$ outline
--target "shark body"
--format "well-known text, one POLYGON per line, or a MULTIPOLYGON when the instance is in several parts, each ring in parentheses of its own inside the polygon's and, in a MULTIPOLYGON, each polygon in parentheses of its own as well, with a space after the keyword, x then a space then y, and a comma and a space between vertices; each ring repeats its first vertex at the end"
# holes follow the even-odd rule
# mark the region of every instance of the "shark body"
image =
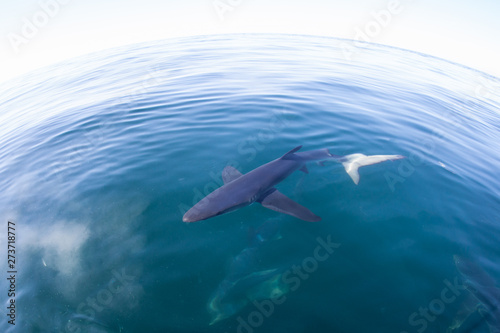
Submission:
POLYGON ((210 324, 211 325, 230 317, 241 311, 244 307, 253 302, 268 299, 278 298, 288 293, 290 289, 283 279, 284 267, 261 267, 261 259, 266 257, 269 249, 265 246, 281 239, 280 229, 282 224, 280 219, 271 219, 266 221, 253 233, 248 246, 232 259, 231 263, 225 277, 218 286, 207 304, 207 309, 212 318, 210 324))
POLYGON ((462 311, 461 318, 456 317, 454 325, 450 326, 448 332, 465 331, 470 326, 474 327, 479 325, 481 321, 485 321, 489 329, 489 333, 500 333, 500 287, 498 289, 496 280, 491 276, 475 261, 470 258, 458 255, 454 255, 455 264, 462 278, 465 289, 469 291, 473 299, 468 301, 473 306, 467 311, 462 311), (462 326, 465 327, 462 331, 462 326))
POLYGON ((378 155, 366 156, 362 154, 355 154, 343 156, 331 154, 328 149, 324 149, 302 152, 298 152, 302 146, 298 146, 279 158, 265 164, 245 174, 230 166, 226 166, 222 173, 224 185, 212 192, 196 204, 183 215, 183 222, 193 222, 203 220, 232 211, 256 202, 267 208, 296 217, 303 220, 311 222, 319 221, 322 219, 308 209, 285 196, 274 187, 295 171, 300 170, 308 174, 306 163, 312 161, 320 161, 332 159, 343 164, 347 172, 355 184, 359 183, 358 167, 379 163, 384 161, 405 158, 401 155, 378 155))

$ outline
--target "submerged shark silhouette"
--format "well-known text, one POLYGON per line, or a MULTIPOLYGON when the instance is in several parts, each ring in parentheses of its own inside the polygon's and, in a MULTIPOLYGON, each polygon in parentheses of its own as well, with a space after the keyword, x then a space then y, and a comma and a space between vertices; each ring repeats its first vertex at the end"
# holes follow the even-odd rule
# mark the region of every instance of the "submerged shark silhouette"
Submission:
POLYGON ((319 221, 322 219, 308 209, 285 196, 274 187, 298 169, 308 174, 306 163, 312 161, 319 161, 331 159, 341 163, 356 185, 360 182, 358 170, 360 167, 374 164, 389 160, 397 160, 405 157, 401 155, 378 155, 366 156, 362 154, 354 154, 343 156, 331 154, 328 149, 322 149, 297 153, 302 146, 298 146, 279 158, 261 166, 243 175, 233 167, 227 165, 222 172, 224 185, 212 192, 187 211, 183 217, 183 222, 193 222, 203 220, 232 211, 256 202, 267 208, 296 217, 303 220, 311 222, 319 221))
POLYGON ((449 327, 447 332, 466 332, 471 327, 479 326, 481 321, 485 321, 490 333, 500 333, 500 289, 496 280, 491 276, 475 261, 468 257, 458 255, 454 255, 454 262, 462 278, 465 289, 469 291, 473 299, 467 299, 470 308, 466 307, 460 311, 455 319, 453 324, 449 327))
POLYGON ((238 255, 234 257, 225 277, 218 286, 207 304, 207 309, 212 318, 210 324, 211 325, 230 317, 241 311, 246 306, 255 301, 278 298, 288 293, 290 289, 283 279, 284 267, 280 268, 272 267, 261 267, 261 259, 267 255, 266 250, 266 245, 281 240, 280 228, 282 224, 280 219, 275 218, 266 221, 256 230, 252 234, 248 247, 244 248, 238 255))

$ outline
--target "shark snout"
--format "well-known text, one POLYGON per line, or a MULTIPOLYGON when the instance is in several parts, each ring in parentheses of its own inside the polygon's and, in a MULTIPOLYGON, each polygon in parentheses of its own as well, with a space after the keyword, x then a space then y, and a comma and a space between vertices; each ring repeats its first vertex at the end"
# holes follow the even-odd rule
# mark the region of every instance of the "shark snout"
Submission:
POLYGON ((184 214, 183 219, 182 217, 183 222, 194 222, 198 221, 203 220, 213 215, 212 210, 209 205, 210 201, 207 197, 205 197, 196 204, 184 214))
POLYGON ((190 210, 184 214, 183 219, 182 217, 183 222, 194 222, 206 219, 206 217, 199 213, 198 210, 194 210, 192 209, 190 210))
POLYGON ((220 214, 219 208, 211 203, 215 203, 210 198, 206 197, 203 199, 194 206, 184 214, 183 218, 183 222, 194 222, 204 220, 209 218, 220 214))
POLYGON ((193 209, 195 207, 193 207, 184 214, 183 219, 182 217, 183 222, 194 222, 199 220, 198 215, 193 209))

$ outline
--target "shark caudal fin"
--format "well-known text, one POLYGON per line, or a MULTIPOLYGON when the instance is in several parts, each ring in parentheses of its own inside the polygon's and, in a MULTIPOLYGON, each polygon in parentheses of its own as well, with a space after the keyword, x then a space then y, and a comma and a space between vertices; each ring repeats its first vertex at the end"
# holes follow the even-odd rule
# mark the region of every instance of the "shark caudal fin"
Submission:
POLYGON ((399 155, 375 155, 367 156, 363 154, 352 154, 342 157, 342 163, 347 173, 351 178, 356 185, 358 185, 360 180, 359 169, 361 167, 375 164, 390 160, 396 160, 400 159, 405 158, 405 156, 399 155))

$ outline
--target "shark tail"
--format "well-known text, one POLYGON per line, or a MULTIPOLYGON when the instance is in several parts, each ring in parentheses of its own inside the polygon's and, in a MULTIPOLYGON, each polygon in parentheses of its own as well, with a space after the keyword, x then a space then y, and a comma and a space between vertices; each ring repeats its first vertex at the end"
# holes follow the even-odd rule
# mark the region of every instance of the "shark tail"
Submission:
POLYGON ((344 167, 346 172, 350 177, 356 185, 358 185, 360 180, 359 169, 360 165, 354 162, 343 162, 342 164, 344 167))
POLYGON ((358 185, 360 180, 359 169, 360 167, 365 166, 376 164, 386 161, 391 161, 405 158, 405 156, 399 155, 374 155, 368 156, 361 154, 353 154, 342 157, 341 162, 344 167, 346 172, 351 178, 356 185, 358 185))

